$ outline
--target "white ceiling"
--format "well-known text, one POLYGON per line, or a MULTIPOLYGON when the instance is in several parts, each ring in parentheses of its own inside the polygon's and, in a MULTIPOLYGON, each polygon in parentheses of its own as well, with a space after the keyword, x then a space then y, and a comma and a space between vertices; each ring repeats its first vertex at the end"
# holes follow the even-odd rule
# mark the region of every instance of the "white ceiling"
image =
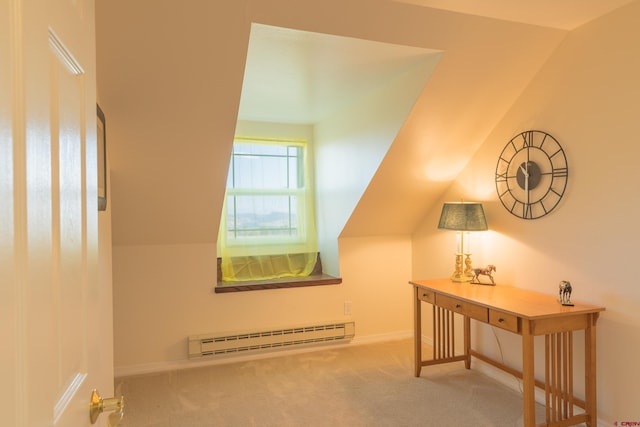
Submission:
POLYGON ((252 23, 238 119, 245 120, 290 123, 313 124, 382 86, 391 79, 412 67, 434 51, 426 49, 289 29, 252 23))
POLYGON ((524 23, 569 30, 573 29, 635 0, 393 0, 402 3, 406 3, 469 14, 524 23))
MULTIPOLYGON (((434 52, 424 49, 302 31, 257 24, 252 24, 238 118, 242 120, 311 124, 344 107, 357 98, 374 90, 434 52)), ((406 3, 505 20, 570 30, 635 0, 392 0, 401 3, 406 3)))

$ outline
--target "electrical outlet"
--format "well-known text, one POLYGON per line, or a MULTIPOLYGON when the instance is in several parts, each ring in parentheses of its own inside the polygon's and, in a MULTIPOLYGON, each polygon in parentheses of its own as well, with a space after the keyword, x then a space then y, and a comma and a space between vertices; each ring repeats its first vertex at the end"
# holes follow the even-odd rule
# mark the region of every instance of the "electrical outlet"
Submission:
POLYGON ((345 301, 344 304, 344 315, 348 316, 352 315, 352 302, 350 301, 345 301))

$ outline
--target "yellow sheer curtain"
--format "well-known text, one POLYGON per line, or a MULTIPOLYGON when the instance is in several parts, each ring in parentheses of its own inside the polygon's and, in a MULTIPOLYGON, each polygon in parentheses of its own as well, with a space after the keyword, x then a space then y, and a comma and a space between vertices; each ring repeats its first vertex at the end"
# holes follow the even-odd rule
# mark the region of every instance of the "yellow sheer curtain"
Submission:
POLYGON ((235 141, 288 146, 299 146, 303 148, 303 186, 294 190, 298 223, 297 225, 298 237, 289 239, 285 238, 262 237, 243 239, 235 239, 229 235, 229 203, 233 203, 232 191, 227 187, 221 220, 218 241, 218 252, 221 258, 222 281, 248 281, 307 276, 312 272, 316 264, 318 248, 315 220, 314 197, 312 186, 310 163, 305 141, 295 140, 278 140, 243 138, 237 138, 235 141))

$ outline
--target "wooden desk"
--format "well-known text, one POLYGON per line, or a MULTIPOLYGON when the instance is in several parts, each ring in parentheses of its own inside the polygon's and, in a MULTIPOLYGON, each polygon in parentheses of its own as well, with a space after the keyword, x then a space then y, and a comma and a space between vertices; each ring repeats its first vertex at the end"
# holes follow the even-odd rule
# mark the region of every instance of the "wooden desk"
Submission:
POLYGON ((422 366, 459 361, 464 361, 466 369, 470 368, 472 356, 523 379, 524 427, 535 426, 535 386, 545 389, 546 423, 541 425, 566 426, 584 423, 593 427, 597 426, 596 387, 596 324, 599 314, 606 308, 587 304, 577 303, 572 307, 561 305, 554 296, 503 285, 489 286, 453 282, 448 279, 409 281, 414 288, 414 320, 415 376, 420 376, 422 366), (522 336, 523 373, 518 371, 471 349, 470 326, 471 318, 522 336), (583 330, 585 334, 585 400, 575 398, 573 390, 573 331, 583 330), (421 336, 421 301, 433 305, 433 353, 431 359, 422 361, 421 336), (545 378, 542 382, 535 379, 534 364, 534 336, 545 335, 545 378), (464 342, 462 351, 455 352, 455 313, 462 315, 464 342), (585 410, 574 411, 574 405, 585 410))

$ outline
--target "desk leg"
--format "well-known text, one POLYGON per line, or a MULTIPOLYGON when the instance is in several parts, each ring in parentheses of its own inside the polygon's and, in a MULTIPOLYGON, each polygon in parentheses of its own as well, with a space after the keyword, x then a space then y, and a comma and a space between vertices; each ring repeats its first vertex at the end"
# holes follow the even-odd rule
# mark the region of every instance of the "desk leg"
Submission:
POLYGON ((471 368, 471 349, 470 326, 470 317, 464 315, 464 344, 465 366, 466 370, 471 368))
POLYGON ((598 317, 598 313, 590 315, 589 324, 585 331, 585 410, 589 417, 589 421, 586 422, 587 426, 592 427, 597 426, 596 382, 596 322, 598 317))
POLYGON ((523 384, 524 426, 529 427, 535 426, 535 384, 534 361, 534 337, 531 333, 530 324, 528 320, 522 318, 523 369, 523 384))
POLYGON ((421 373, 422 360, 421 351, 422 347, 421 338, 421 301, 418 296, 419 288, 414 286, 413 294, 414 306, 414 345, 415 377, 419 377, 421 373))

